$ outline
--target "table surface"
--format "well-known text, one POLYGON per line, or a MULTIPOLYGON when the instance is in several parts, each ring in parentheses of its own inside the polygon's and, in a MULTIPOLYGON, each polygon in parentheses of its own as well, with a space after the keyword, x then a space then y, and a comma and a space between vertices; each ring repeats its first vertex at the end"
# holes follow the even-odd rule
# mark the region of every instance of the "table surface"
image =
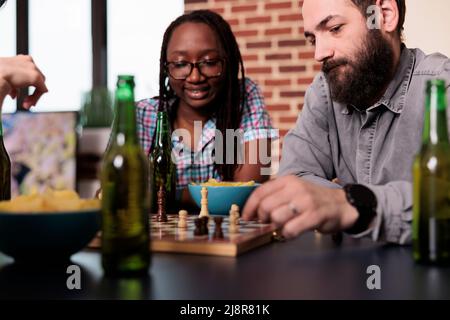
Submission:
POLYGON ((149 278, 140 279, 109 279, 103 277, 99 252, 85 250, 72 256, 71 263, 78 265, 81 269, 81 290, 67 290, 67 266, 52 270, 40 267, 39 260, 25 268, 15 265, 12 259, 0 254, 0 299, 168 299, 209 300, 214 299, 287 300, 310 299, 450 299, 450 268, 418 265, 412 259, 411 247, 405 247, 375 243, 368 239, 357 240, 346 237, 341 245, 334 244, 330 237, 310 232, 294 240, 283 242, 275 242, 233 258, 225 257, 179 254, 153 254, 149 278), (371 276, 367 272, 367 268, 372 265, 380 266, 381 273, 381 290, 371 290, 367 289, 367 279, 371 276))

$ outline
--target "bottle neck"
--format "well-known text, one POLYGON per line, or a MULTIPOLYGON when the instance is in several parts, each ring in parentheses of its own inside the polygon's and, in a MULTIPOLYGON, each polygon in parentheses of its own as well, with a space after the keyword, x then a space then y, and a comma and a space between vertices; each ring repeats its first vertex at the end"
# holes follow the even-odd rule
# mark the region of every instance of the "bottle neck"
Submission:
POLYGON ((171 150, 171 141, 170 126, 167 112, 161 111, 159 111, 157 115, 156 139, 155 144, 155 148, 159 147, 160 148, 164 148, 168 146, 169 146, 168 150, 171 150))
POLYGON ((449 143, 447 117, 447 104, 445 90, 445 85, 430 85, 427 90, 426 109, 423 136, 423 143, 430 144, 434 144, 449 143))
POLYGON ((137 143, 136 117, 135 108, 133 88, 128 85, 124 85, 116 88, 115 101, 115 116, 113 128, 113 133, 115 138, 117 142, 122 143, 126 142, 131 143, 137 143))

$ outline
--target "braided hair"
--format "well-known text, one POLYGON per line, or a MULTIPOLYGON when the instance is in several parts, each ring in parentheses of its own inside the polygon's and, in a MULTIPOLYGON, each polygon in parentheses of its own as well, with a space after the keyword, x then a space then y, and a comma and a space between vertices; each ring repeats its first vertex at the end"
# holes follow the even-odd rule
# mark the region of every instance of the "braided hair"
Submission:
MULTIPOLYGON (((167 55, 168 44, 172 36, 174 30, 179 26, 185 23, 202 23, 208 25, 215 33, 222 47, 225 61, 224 67, 225 69, 222 76, 223 84, 221 91, 214 102, 215 106, 214 115, 216 119, 216 129, 223 133, 224 139, 224 146, 230 145, 234 145, 234 159, 233 164, 226 164, 227 160, 222 164, 215 163, 215 168, 220 176, 225 180, 232 180, 234 173, 239 167, 237 163, 237 147, 234 141, 226 141, 225 129, 239 129, 242 116, 242 110, 241 105, 245 100, 245 73, 242 59, 238 44, 229 24, 218 14, 209 10, 197 10, 185 14, 179 17, 171 23, 165 32, 162 44, 160 60, 159 95, 159 108, 168 112, 169 117, 171 124, 175 120, 176 114, 176 103, 168 103, 177 98, 169 83, 169 76, 166 69, 167 55), (239 81, 239 72, 241 77, 239 81)), ((224 148, 224 159, 227 159, 227 148, 224 148)))

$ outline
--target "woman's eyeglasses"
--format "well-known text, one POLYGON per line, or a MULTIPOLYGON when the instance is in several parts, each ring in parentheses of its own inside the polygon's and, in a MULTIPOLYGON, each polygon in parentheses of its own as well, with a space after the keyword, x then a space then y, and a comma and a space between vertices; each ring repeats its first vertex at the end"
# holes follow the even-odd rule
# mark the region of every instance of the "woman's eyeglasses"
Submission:
POLYGON ((173 79, 178 80, 185 80, 191 74, 193 69, 196 68, 200 71, 198 72, 205 77, 210 78, 219 77, 223 71, 224 59, 212 59, 210 60, 204 60, 193 63, 192 62, 182 61, 166 62, 166 68, 169 74, 173 79))

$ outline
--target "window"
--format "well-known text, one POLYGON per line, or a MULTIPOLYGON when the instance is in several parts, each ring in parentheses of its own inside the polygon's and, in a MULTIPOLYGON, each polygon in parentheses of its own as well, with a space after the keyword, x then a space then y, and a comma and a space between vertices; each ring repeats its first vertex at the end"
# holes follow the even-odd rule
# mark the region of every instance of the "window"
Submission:
POLYGON ((136 100, 151 97, 158 95, 159 85, 159 64, 160 50, 164 31, 173 20, 184 12, 184 0, 151 1, 133 0, 124 1, 116 0, 108 0, 107 6, 108 34, 108 87, 114 90, 118 74, 131 74, 135 76, 136 86, 135 90, 136 100))
MULTIPOLYGON (((8 57, 16 55, 16 1, 7 1, 0 10, 0 57, 8 57)), ((16 102, 7 96, 4 101, 2 111, 4 113, 8 113, 16 111, 16 102)))
POLYGON ((40 99, 34 111, 56 111, 79 110, 81 105, 82 93, 92 88, 91 4, 91 0, 29 0, 29 50, 30 54, 46 76, 49 92, 40 99))

